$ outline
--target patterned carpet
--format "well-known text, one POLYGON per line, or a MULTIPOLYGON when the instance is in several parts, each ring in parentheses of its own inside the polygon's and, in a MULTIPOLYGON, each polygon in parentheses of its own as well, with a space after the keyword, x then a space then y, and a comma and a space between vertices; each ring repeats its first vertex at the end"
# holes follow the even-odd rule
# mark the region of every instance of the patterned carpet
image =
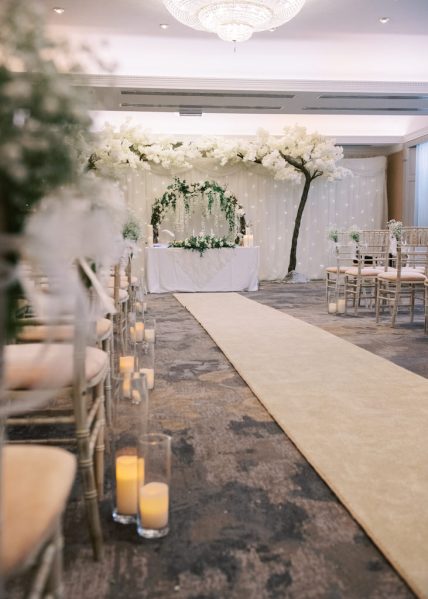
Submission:
MULTIPOLYGON (((402 599, 414 596, 411 592, 264 409, 210 338, 187 311, 170 295, 150 297, 150 312, 156 317, 158 326, 156 387, 151 398, 151 425, 154 430, 169 432, 173 437, 173 460, 171 532, 164 540, 142 542, 132 528, 114 524, 110 518, 111 500, 109 487, 101 507, 107 555, 100 565, 92 561, 79 489, 75 488, 65 515, 65 584, 67 597, 95 599, 137 598, 248 599, 402 599)), ((386 324, 376 327, 371 316, 339 317, 325 315, 322 283, 295 285, 267 284, 258 292, 247 296, 310 322, 425 376, 428 372, 425 356, 428 338, 423 335, 420 314, 416 325, 402 324, 393 331, 386 324)), ((22 590, 10 591, 10 597, 21 597, 22 590)))

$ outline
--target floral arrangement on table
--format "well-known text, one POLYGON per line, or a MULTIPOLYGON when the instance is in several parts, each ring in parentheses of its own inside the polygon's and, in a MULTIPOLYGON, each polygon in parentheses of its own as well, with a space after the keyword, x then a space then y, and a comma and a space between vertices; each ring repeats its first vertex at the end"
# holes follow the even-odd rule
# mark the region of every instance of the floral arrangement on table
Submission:
POLYGON ((349 236, 351 240, 355 243, 359 243, 360 242, 361 232, 357 225, 352 225, 348 231, 349 236))
POLYGON ((245 212, 235 196, 224 187, 214 181, 207 180, 202 182, 194 183, 189 183, 176 177, 173 182, 168 186, 165 192, 160 198, 156 199, 152 207, 151 224, 153 226, 154 238, 156 242, 158 237, 159 225, 165 217, 168 210, 172 208, 175 212, 179 196, 183 199, 185 211, 189 213, 193 202, 203 196, 207 197, 207 210, 211 214, 215 202, 218 202, 221 212, 224 213, 230 232, 234 231, 238 221, 238 230, 241 235, 245 233, 246 224, 245 219, 245 212))
POLYGON ((204 158, 213 160, 222 166, 229 164, 243 163, 249 166, 253 164, 261 165, 277 179, 288 180, 298 184, 304 182, 295 220, 288 267, 289 278, 293 278, 297 263, 297 245, 303 213, 308 197, 311 184, 317 177, 324 177, 331 181, 342 178, 351 173, 336 163, 343 158, 343 149, 335 144, 334 140, 320 134, 307 132, 306 128, 297 126, 284 128, 283 136, 273 136, 263 130, 258 131, 256 137, 249 139, 204 138, 195 142, 186 142, 174 139, 154 137, 148 132, 131 126, 128 122, 117 130, 108 125, 98 137, 88 151, 90 168, 103 172, 121 175, 126 167, 134 169, 150 169, 152 165, 158 165, 166 169, 186 167, 190 168, 193 160, 204 158))
POLYGON ((182 241, 176 241, 169 243, 169 247, 180 248, 196 251, 202 256, 205 251, 209 249, 231 248, 235 248, 235 243, 227 239, 227 237, 218 237, 210 235, 204 235, 201 233, 197 236, 192 236, 182 241))
POLYGON ((403 229, 403 223, 394 219, 392 219, 387 222, 387 226, 389 230, 391 236, 398 241, 400 241, 402 237, 403 229))

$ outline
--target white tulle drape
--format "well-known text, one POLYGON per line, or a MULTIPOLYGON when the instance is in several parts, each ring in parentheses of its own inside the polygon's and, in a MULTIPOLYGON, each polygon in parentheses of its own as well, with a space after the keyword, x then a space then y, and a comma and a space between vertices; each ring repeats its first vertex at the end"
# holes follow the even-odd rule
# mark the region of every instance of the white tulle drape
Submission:
MULTIPOLYGON (((226 185, 246 210, 247 223, 252 224, 255 244, 261 247, 260 280, 274 280, 282 278, 287 274, 288 260, 295 215, 303 186, 276 180, 259 165, 241 163, 222 167, 208 160, 194 162, 193 169, 168 171, 156 166, 150 171, 128 171, 123 177, 122 183, 128 202, 143 226, 150 221, 152 202, 162 195, 175 176, 193 182, 211 179, 226 185)), ((342 160, 340 164, 350 170, 353 174, 340 181, 330 182, 320 178, 313 182, 303 217, 298 244, 298 259, 297 270, 311 278, 321 278, 325 267, 331 260, 331 247, 327 237, 328 229, 333 226, 346 229, 353 225, 363 229, 382 228, 386 223, 386 157, 380 157, 342 160)))

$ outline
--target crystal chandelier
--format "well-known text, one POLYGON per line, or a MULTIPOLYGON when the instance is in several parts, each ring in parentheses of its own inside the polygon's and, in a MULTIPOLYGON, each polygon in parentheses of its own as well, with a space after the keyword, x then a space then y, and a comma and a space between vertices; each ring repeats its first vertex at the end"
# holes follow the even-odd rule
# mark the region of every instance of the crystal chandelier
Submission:
POLYGON ((237 42, 248 40, 254 32, 263 31, 277 27, 292 19, 301 9, 306 0, 162 0, 165 6, 172 16, 182 23, 192 28, 216 33, 222 40, 237 42))

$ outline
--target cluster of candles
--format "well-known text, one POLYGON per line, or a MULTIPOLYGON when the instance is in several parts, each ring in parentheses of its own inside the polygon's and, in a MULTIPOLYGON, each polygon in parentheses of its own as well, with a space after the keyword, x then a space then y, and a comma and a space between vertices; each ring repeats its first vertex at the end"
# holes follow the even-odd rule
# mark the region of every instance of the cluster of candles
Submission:
POLYGON ((328 307, 328 313, 331 314, 344 314, 345 312, 345 299, 338 299, 337 302, 329 302, 328 307))
POLYGON ((242 240, 242 246, 245 247, 253 247, 254 243, 254 237, 252 231, 253 230, 249 227, 246 228, 246 233, 243 235, 242 240))
POLYGON ((142 320, 137 320, 131 315, 127 348, 127 354, 119 357, 119 392, 120 400, 117 411, 125 414, 126 422, 129 423, 125 433, 121 432, 115 440, 115 505, 112 519, 122 524, 137 523, 137 532, 145 538, 160 538, 168 533, 170 449, 170 437, 162 434, 147 434, 148 408, 148 390, 154 389, 154 346, 156 337, 154 319, 146 317, 142 320), (122 447, 122 437, 126 442, 126 446, 122 447))

